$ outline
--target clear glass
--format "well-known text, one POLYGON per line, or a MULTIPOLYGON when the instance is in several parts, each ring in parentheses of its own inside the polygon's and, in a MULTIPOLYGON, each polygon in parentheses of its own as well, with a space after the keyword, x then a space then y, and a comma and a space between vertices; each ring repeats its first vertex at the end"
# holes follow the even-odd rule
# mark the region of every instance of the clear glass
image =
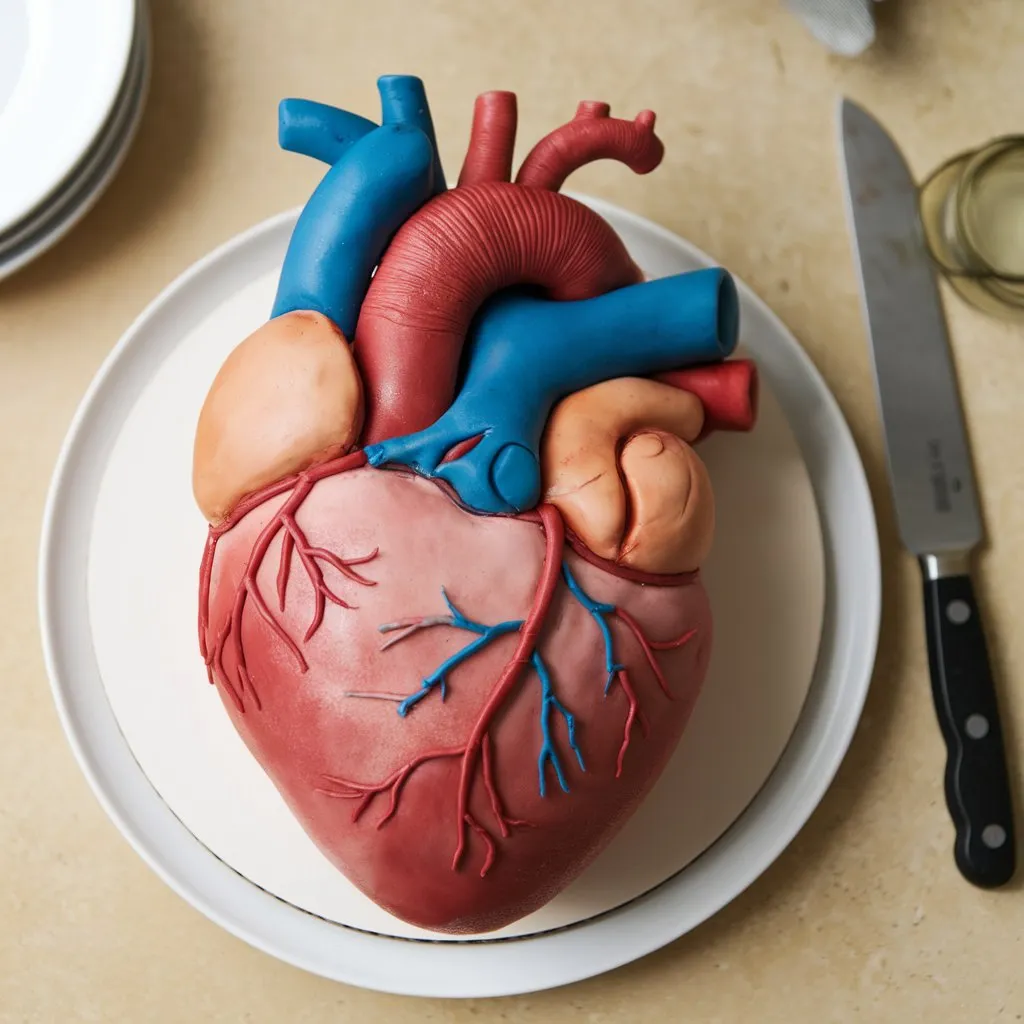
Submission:
POLYGON ((1024 321, 1024 136, 1008 136, 996 139, 975 151, 959 154, 936 169, 920 188, 920 207, 925 236, 933 258, 954 289, 974 306, 1000 317, 1024 321))

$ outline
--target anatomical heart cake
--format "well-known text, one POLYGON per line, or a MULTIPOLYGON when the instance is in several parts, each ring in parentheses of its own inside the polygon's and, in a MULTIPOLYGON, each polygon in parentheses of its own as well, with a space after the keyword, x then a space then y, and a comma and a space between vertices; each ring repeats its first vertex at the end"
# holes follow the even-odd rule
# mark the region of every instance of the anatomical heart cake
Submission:
POLYGON ((235 347, 211 386, 196 428, 193 474, 194 497, 210 524, 199 586, 199 643, 209 676, 238 732, 317 847, 353 884, 389 913, 423 928, 460 935, 495 930, 539 908, 563 890, 611 840, 649 792, 678 744, 702 685, 712 648, 712 611, 699 573, 714 538, 714 498, 699 443, 711 430, 750 430, 755 419, 757 378, 751 362, 731 358, 739 331, 737 288, 719 267, 647 282, 615 231, 593 209, 558 191, 573 170, 594 159, 616 159, 639 175, 654 170, 664 154, 651 111, 618 120, 604 103, 590 101, 530 150, 513 178, 516 96, 496 91, 477 98, 468 150, 455 188, 446 187, 422 82, 410 76, 381 78, 382 124, 314 101, 285 100, 279 109, 281 146, 327 164, 327 171, 296 221, 269 321, 235 347))

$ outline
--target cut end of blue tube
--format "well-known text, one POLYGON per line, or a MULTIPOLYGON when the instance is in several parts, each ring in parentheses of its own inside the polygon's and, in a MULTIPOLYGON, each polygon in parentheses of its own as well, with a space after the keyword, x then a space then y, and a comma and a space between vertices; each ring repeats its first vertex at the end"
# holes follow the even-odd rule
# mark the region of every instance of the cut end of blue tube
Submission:
POLYGON ((737 289, 732 275, 724 270, 720 270, 717 300, 717 328, 718 344, 724 358, 730 356, 737 346, 739 331, 739 301, 737 289))

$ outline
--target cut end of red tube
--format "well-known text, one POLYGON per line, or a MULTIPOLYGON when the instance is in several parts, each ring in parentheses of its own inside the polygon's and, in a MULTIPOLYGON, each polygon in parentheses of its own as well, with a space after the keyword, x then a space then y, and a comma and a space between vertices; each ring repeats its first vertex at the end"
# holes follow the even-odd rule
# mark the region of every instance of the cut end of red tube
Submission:
POLYGON ((752 430, 757 418, 759 394, 759 378, 756 364, 750 359, 733 359, 722 363, 672 371, 658 375, 655 379, 695 394, 704 405, 705 421, 700 438, 718 430, 740 432, 752 430))

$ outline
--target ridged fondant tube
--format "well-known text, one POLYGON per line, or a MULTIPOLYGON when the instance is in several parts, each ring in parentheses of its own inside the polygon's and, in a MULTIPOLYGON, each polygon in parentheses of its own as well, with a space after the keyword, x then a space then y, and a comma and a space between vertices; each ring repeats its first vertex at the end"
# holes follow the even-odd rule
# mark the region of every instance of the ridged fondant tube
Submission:
POLYGON ((639 280, 642 275, 614 230, 597 213, 569 198, 552 192, 497 182, 457 188, 434 198, 400 229, 386 251, 364 299, 355 334, 355 354, 366 385, 368 411, 364 440, 368 444, 425 428, 443 414, 452 399, 465 335, 480 305, 498 290, 519 284, 538 285, 554 299, 571 300, 596 296, 639 280))
POLYGON ((515 93, 503 91, 494 91, 480 94, 475 103, 470 142, 458 182, 460 187, 490 181, 510 181, 517 123, 517 104, 515 93))
POLYGON ((600 159, 616 159, 638 174, 647 174, 659 165, 664 155, 664 146, 654 132, 655 114, 649 110, 643 111, 632 121, 610 117, 610 105, 597 101, 583 101, 579 105, 574 119, 552 132, 535 145, 522 164, 516 179, 517 184, 557 191, 569 175, 587 163, 600 159))
POLYGON ((731 354, 737 343, 739 310, 735 283, 725 270, 714 268, 629 286, 584 301, 560 302, 510 295, 497 298, 483 311, 467 348, 465 382, 452 405, 430 428, 367 448, 370 463, 400 462, 449 483, 469 507, 491 513, 519 511, 532 507, 540 497, 539 444, 552 405, 567 394, 616 377, 645 376, 688 365, 719 361, 731 354), (449 461, 443 459, 453 446, 479 435, 480 441, 449 461))

